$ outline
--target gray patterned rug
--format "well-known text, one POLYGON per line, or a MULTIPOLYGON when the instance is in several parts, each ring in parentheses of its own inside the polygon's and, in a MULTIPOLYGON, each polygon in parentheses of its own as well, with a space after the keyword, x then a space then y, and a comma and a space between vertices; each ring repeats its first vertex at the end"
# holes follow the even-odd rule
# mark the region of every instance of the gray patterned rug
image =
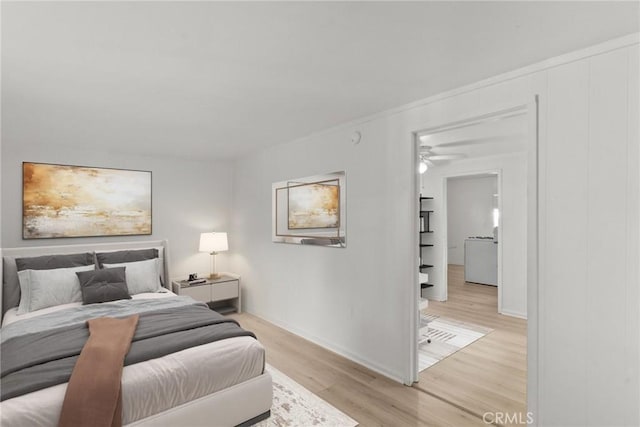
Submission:
POLYGON ((454 353, 488 334, 493 331, 492 329, 473 324, 458 321, 433 315, 421 313, 420 336, 418 348, 419 368, 420 372, 430 367, 454 353))
POLYGON ((273 367, 267 364, 266 369, 271 375, 273 379, 273 401, 270 418, 255 425, 261 427, 309 427, 313 426, 322 427, 356 427, 358 423, 342 412, 273 367))

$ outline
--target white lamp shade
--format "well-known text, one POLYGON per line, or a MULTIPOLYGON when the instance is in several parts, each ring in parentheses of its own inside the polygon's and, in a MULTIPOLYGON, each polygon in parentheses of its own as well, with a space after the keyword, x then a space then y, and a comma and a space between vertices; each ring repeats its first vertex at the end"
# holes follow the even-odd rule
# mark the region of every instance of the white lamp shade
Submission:
POLYGON ((215 252, 227 251, 228 249, 227 232, 211 232, 209 233, 201 233, 200 240, 199 251, 202 252, 212 253, 215 252))

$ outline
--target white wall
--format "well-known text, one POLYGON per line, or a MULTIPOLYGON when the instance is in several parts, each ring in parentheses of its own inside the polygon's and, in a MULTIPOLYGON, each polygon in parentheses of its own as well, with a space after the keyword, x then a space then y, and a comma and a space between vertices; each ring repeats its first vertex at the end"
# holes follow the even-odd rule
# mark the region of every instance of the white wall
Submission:
POLYGON ((414 271, 406 266, 415 255, 413 240, 415 236, 406 232, 409 224, 417 224, 413 187, 407 184, 414 179, 413 168, 408 167, 412 160, 412 147, 409 143, 396 147, 388 144, 388 131, 408 140, 401 117, 383 119, 358 127, 362 133, 362 141, 357 145, 350 143, 352 128, 338 130, 292 143, 278 146, 241 159, 237 162, 234 177, 234 202, 233 229, 238 250, 233 258, 233 269, 242 275, 244 309, 398 379, 405 379, 408 374, 405 358, 408 344, 409 299, 405 285, 414 281, 414 271), (289 179, 322 174, 341 170, 346 170, 347 247, 343 249, 275 243, 271 241, 272 206, 271 183, 289 179))
POLYGON ((483 236, 493 237, 493 209, 497 207, 497 180, 496 176, 490 177, 464 177, 452 178, 447 181, 447 234, 448 264, 464 265, 464 242, 468 237, 483 236))
POLYGON ((541 224, 539 333, 541 338, 540 357, 543 367, 539 391, 544 424, 605 425, 640 425, 638 372, 640 360, 638 249, 638 112, 638 45, 632 48, 615 50, 583 61, 576 61, 550 70, 545 77, 548 92, 546 102, 541 103, 541 157, 540 220, 541 224))
MULTIPOLYGON (((527 162, 526 153, 512 153, 512 154, 482 158, 458 160, 447 165, 431 168, 423 176, 422 194, 434 195, 434 231, 435 246, 433 250, 436 255, 435 266, 431 271, 434 287, 427 290, 427 297, 437 300, 445 300, 447 296, 444 286, 444 278, 447 271, 445 261, 445 248, 446 242, 444 234, 437 231, 444 229, 443 207, 444 199, 443 191, 447 177, 482 173, 489 171, 500 171, 502 183, 501 194, 502 209, 501 214, 501 226, 499 237, 502 250, 502 286, 500 294, 502 313, 527 318, 527 193, 527 162)), ((490 221, 488 235, 493 235, 492 224, 490 221)), ((449 180, 450 184, 458 180, 449 180)))
MULTIPOLYGON (((199 234, 204 231, 228 230, 231 205, 231 165, 220 162, 197 162, 175 159, 135 156, 106 152, 86 151, 50 145, 23 144, 5 140, 0 151, 2 167, 1 191, 2 207, 2 243, 3 247, 43 246, 99 242, 104 243, 110 242, 169 239, 169 267, 171 277, 181 277, 190 272, 208 272, 210 268, 210 255, 198 252, 199 234), (152 236, 139 236, 22 240, 22 161, 43 162, 152 171, 152 236)), ((218 258, 218 269, 224 271, 227 267, 227 254, 221 254, 218 258)), ((230 250, 233 251, 233 236, 229 235, 230 250)))
POLYGON ((638 36, 632 36, 622 41, 572 55, 564 63, 551 61, 520 77, 508 76, 487 85, 431 104, 434 109, 433 124, 445 123, 465 109, 473 115, 485 107, 490 110, 539 94, 539 121, 538 198, 539 208, 539 267, 531 274, 539 276, 539 286, 528 294, 529 345, 538 349, 529 353, 528 395, 530 407, 540 425, 640 425, 640 379, 640 276, 638 271, 639 249, 639 180, 638 90, 638 36), (531 296, 538 296, 538 307, 531 296))
POLYGON ((409 357, 411 310, 408 303, 416 282, 415 261, 417 218, 413 132, 529 102, 538 94, 540 102, 539 169, 539 266, 530 265, 530 276, 539 275, 539 288, 532 288, 528 299, 529 337, 529 408, 540 425, 640 425, 639 339, 640 335, 638 253, 639 228, 638 201, 638 36, 633 36, 530 68, 526 71, 505 75, 403 108, 244 157, 237 162, 234 177, 234 232, 238 249, 232 265, 242 275, 247 310, 397 378, 409 379, 411 367, 409 357), (347 171, 348 248, 344 250, 274 244, 270 242, 271 220, 270 183, 289 178, 335 171, 347 171), (364 139, 356 147, 348 141, 352 131, 361 130, 364 139))

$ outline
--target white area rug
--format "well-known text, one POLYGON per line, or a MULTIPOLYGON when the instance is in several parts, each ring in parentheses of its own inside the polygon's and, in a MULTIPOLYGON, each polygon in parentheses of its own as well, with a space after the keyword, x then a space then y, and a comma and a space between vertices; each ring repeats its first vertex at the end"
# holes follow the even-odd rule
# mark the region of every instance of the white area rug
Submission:
POLYGON ((342 412, 273 367, 267 364, 266 369, 271 375, 273 379, 273 401, 270 418, 257 424, 258 427, 309 427, 313 426, 322 427, 351 427, 358 426, 357 422, 342 412))
POLYGON ((421 314, 420 336, 418 349, 419 363, 419 371, 423 371, 447 357, 477 340, 489 333, 492 329, 468 323, 460 322, 455 320, 432 315, 421 314), (431 342, 427 342, 430 338, 431 342))

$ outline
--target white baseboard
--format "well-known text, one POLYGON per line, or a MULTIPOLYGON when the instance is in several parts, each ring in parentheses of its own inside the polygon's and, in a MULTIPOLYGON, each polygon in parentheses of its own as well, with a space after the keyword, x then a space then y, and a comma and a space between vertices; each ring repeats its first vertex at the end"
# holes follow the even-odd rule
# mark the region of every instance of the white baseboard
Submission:
POLYGON ((527 315, 526 313, 522 313, 509 310, 505 310, 503 309, 500 314, 501 314, 522 319, 527 320, 527 315))
POLYGON ((277 326, 286 330, 291 333, 331 351, 350 360, 371 370, 392 380, 402 384, 408 383, 408 381, 403 380, 400 375, 390 371, 384 367, 368 359, 355 354, 334 343, 318 337, 303 330, 288 324, 278 319, 274 319, 261 313, 245 310, 245 312, 260 318, 277 326))
POLYGON ((442 293, 436 293, 438 294, 426 295, 426 297, 429 301, 433 301, 444 302, 447 300, 442 293))

